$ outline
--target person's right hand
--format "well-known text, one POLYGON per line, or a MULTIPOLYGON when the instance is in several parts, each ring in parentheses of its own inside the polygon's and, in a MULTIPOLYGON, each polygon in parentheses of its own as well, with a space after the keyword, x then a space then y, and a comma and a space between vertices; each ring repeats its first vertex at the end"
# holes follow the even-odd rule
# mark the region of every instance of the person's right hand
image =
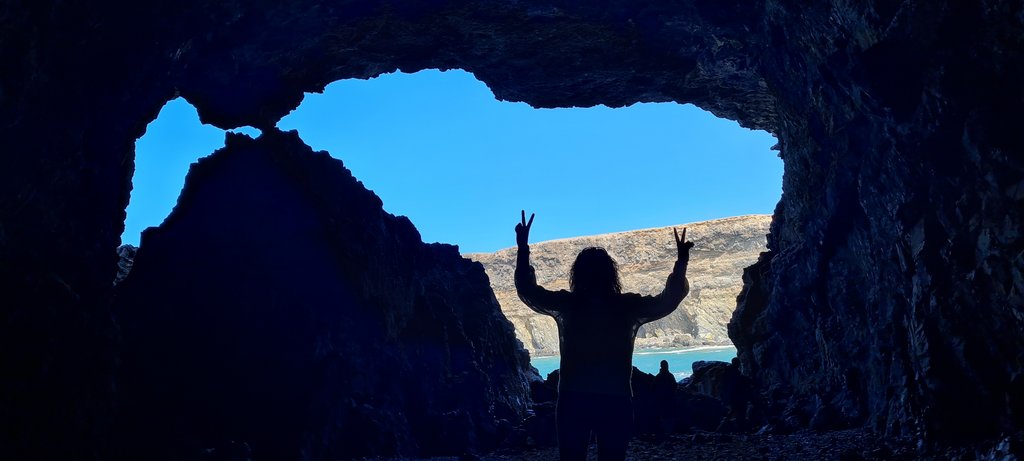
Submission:
POLYGON ((522 210, 522 219, 521 223, 517 224, 515 228, 517 244, 519 246, 528 246, 529 233, 535 214, 532 212, 528 222, 526 219, 525 214, 525 210, 522 210))
POLYGON ((690 257, 689 252, 695 243, 686 241, 686 228, 684 227, 681 237, 675 228, 673 228, 674 238, 677 248, 677 258, 678 260, 688 264, 689 258, 690 257))

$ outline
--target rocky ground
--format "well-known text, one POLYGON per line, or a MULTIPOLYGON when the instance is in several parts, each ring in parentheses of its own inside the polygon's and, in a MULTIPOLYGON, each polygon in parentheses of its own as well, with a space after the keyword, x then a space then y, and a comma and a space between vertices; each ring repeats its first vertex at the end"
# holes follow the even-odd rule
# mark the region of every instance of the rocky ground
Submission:
MULTIPOLYGON (((658 399, 653 387, 654 376, 635 369, 633 374, 635 434, 626 459, 636 461, 649 460, 722 461, 730 460, 791 461, 958 460, 1013 461, 1024 458, 1024 432, 957 447, 937 439, 927 444, 914 437, 893 437, 881 436, 863 428, 839 430, 810 430, 789 424, 779 416, 779 408, 759 407, 765 403, 748 378, 738 374, 735 365, 722 362, 697 362, 694 367, 694 375, 680 382, 672 398, 673 414, 667 435, 654 436, 659 418, 652 408, 667 404, 658 399), (729 407, 746 407, 748 415, 737 419, 730 415, 729 407)), ((515 460, 558 461, 554 414, 558 374, 556 370, 543 382, 534 382, 531 387, 533 401, 532 416, 512 432, 499 449, 492 452, 445 457, 417 458, 417 461, 511 461, 515 460)), ((589 459, 597 459, 597 445, 591 443, 589 459)), ((373 458, 365 461, 398 461, 403 458, 373 458)))
MULTIPOLYGON (((912 443, 899 440, 880 440, 858 431, 842 431, 819 434, 763 435, 737 435, 706 433, 687 435, 675 435, 663 440, 655 440, 650 437, 635 438, 631 445, 626 460, 685 460, 689 461, 766 460, 875 460, 916 459, 912 443)), ((555 461, 559 459, 556 447, 529 451, 496 453, 478 459, 484 460, 520 460, 555 461)), ((590 458, 596 459, 596 445, 592 445, 590 458)))
MULTIPOLYGON (((704 461, 760 460, 769 461, 818 461, 927 460, 994 460, 1007 461, 1021 459, 1023 444, 1021 435, 967 448, 942 447, 919 450, 916 442, 912 439, 880 438, 859 429, 819 433, 807 432, 784 435, 762 434, 739 435, 706 433, 675 435, 663 440, 655 440, 650 437, 633 438, 626 460, 635 461, 657 460, 704 461)), ((526 449, 506 449, 483 455, 465 455, 458 457, 425 458, 419 461, 510 461, 515 460, 558 461, 558 450, 554 447, 526 449)), ((592 445, 588 459, 596 459, 596 445, 592 445)), ((398 461, 393 459, 378 458, 373 461, 398 461)))

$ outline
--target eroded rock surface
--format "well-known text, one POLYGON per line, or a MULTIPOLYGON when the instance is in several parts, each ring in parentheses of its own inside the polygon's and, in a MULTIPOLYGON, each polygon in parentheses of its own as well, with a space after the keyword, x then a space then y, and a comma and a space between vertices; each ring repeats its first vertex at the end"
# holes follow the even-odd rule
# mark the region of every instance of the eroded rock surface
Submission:
POLYGON ((115 308, 123 332, 122 399, 116 442, 124 459, 179 457, 198 459, 203 450, 225 450, 245 442, 256 459, 334 459, 386 454, 453 454, 490 447, 500 442, 499 421, 521 419, 529 401, 526 374, 528 360, 489 290, 484 272, 449 245, 424 245, 410 221, 383 212, 380 200, 355 180, 339 161, 305 146, 295 134, 269 131, 255 141, 242 135, 228 135, 226 147, 192 165, 177 207, 161 226, 145 230, 131 273, 118 287, 115 308))
POLYGON ((862 425, 890 434, 923 435, 941 441, 972 440, 1020 430, 1024 421, 1024 294, 1024 145, 1017 108, 1024 98, 1019 81, 1024 75, 1024 5, 1019 1, 879 2, 822 3, 798 11, 767 2, 764 20, 772 56, 761 61, 765 72, 777 76, 769 86, 786 100, 777 126, 785 168, 783 197, 775 213, 767 254, 745 273, 745 290, 729 329, 744 372, 788 399, 790 413, 808 424, 826 414, 831 426, 862 425))
MULTIPOLYGON (((688 228, 688 239, 695 242, 687 275, 691 290, 678 309, 667 317, 641 327, 636 343, 637 348, 655 348, 731 344, 727 335, 727 324, 736 306, 736 297, 742 289, 742 270, 757 260, 759 252, 765 251, 765 239, 771 219, 768 215, 752 215, 679 225, 688 228)), ((653 295, 660 293, 676 259, 672 226, 617 233, 531 243, 531 257, 540 285, 552 290, 568 289, 570 267, 581 249, 592 246, 604 247, 619 264, 620 277, 624 291, 653 295)), ((558 330, 552 318, 532 311, 519 300, 514 284, 516 249, 510 248, 491 254, 468 254, 464 256, 483 264, 504 313, 515 326, 517 335, 532 355, 558 355, 558 330)))
POLYGON ((117 252, 119 257, 118 270, 114 283, 116 285, 123 281, 130 272, 138 249, 136 246, 127 244, 119 246, 117 252))

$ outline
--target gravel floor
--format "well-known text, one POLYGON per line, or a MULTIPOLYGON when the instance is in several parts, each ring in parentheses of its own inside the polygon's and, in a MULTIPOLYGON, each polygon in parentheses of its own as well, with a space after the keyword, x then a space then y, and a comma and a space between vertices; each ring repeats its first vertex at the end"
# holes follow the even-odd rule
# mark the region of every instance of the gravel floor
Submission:
MULTIPOLYGON (((649 438, 637 438, 632 441, 627 459, 635 461, 648 460, 725 461, 739 460, 790 461, 812 460, 817 461, 833 460, 848 461, 938 459, 948 459, 945 455, 941 457, 919 457, 913 443, 908 440, 879 439, 856 429, 818 434, 810 433, 783 435, 736 435, 704 433, 684 436, 673 436, 663 441, 655 441, 649 438)), ((558 461, 557 449, 553 447, 532 449, 506 449, 480 456, 468 455, 460 457, 431 458, 423 461, 504 461, 520 460, 558 461)), ((592 445, 588 459, 596 460, 596 446, 592 445)))

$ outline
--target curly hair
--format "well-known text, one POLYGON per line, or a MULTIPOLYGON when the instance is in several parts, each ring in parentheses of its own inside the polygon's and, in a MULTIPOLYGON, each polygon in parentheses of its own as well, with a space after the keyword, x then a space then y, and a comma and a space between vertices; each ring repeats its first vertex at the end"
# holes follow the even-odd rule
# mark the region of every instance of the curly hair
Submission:
POLYGON ((570 278, 570 290, 575 293, 621 293, 621 284, 619 278, 617 264, 605 249, 597 247, 588 247, 581 251, 577 257, 571 269, 570 278))

